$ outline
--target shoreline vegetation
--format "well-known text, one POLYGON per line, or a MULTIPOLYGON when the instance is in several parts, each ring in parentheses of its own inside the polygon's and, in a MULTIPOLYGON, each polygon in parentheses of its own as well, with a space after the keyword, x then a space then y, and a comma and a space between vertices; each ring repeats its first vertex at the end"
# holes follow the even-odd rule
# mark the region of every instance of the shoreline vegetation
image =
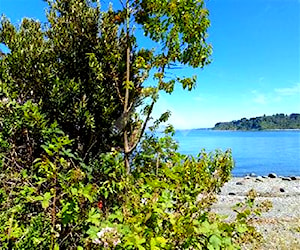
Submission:
POLYGON ((245 131, 252 131, 285 130, 300 130, 300 114, 296 113, 293 113, 289 115, 282 114, 278 114, 270 116, 266 116, 266 115, 249 119, 245 118, 228 122, 222 122, 216 123, 212 130, 229 130, 234 131, 238 130, 245 131))
POLYGON ((198 130, 206 130, 223 131, 228 131, 232 132, 239 131, 245 132, 249 131, 254 132, 262 132, 260 131, 266 132, 271 131, 269 132, 276 131, 300 131, 300 128, 292 129, 273 129, 257 130, 244 130, 228 129, 223 129, 207 128, 198 128, 194 129, 179 129, 175 131, 181 131, 198 130))

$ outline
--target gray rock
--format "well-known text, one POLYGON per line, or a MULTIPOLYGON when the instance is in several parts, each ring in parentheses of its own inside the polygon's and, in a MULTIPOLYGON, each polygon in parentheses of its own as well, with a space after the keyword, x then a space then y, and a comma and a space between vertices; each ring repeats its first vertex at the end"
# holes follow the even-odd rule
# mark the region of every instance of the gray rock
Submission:
POLYGON ((264 179, 269 177, 267 176, 262 176, 263 179, 264 177, 264 179))
POLYGON ((289 177, 283 177, 281 179, 286 181, 290 181, 293 180, 289 177))
POLYGON ((259 177, 254 180, 257 182, 263 182, 263 179, 260 177, 259 177))
POLYGON ((249 176, 252 177, 256 177, 258 176, 254 173, 250 173, 249 176))
POLYGON ((243 185, 243 183, 241 182, 236 182, 236 185, 243 185))
POLYGON ((267 176, 270 178, 277 178, 277 175, 275 173, 271 173, 267 176))

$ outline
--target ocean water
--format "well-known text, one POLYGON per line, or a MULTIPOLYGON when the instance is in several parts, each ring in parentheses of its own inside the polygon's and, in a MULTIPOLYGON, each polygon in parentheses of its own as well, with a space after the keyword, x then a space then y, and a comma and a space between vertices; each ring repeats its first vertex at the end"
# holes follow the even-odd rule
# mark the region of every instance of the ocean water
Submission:
POLYGON ((207 151, 212 151, 216 149, 226 150, 231 148, 236 167, 233 170, 233 176, 243 176, 250 173, 254 173, 258 175, 266 175, 270 173, 276 173, 277 175, 288 176, 300 176, 300 130, 290 131, 285 131, 281 130, 277 131, 226 131, 204 130, 181 130, 176 131, 175 138, 179 143, 179 152, 186 154, 190 154, 196 156, 203 148, 207 151))

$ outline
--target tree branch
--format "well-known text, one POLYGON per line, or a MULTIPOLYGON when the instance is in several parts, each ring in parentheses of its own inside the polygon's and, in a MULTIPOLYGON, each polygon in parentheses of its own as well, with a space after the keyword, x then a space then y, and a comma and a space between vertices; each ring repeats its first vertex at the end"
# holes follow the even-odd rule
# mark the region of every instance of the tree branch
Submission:
MULTIPOLYGON (((127 0, 126 3, 126 36, 127 40, 126 59, 126 87, 125 91, 124 108, 123 113, 126 114, 128 110, 129 93, 129 89, 127 85, 129 83, 130 79, 130 41, 129 37, 130 27, 129 20, 130 22, 129 4, 129 0, 127 0)), ((129 155, 130 153, 129 148, 129 144, 127 130, 127 119, 125 120, 124 139, 124 160, 127 173, 128 175, 130 172, 129 155)))
POLYGON ((151 114, 155 103, 155 101, 153 100, 150 106, 150 108, 146 118, 143 124, 142 130, 141 131, 137 139, 131 148, 130 148, 128 153, 131 153, 137 146, 140 141, 142 136, 143 136, 145 130, 151 114))

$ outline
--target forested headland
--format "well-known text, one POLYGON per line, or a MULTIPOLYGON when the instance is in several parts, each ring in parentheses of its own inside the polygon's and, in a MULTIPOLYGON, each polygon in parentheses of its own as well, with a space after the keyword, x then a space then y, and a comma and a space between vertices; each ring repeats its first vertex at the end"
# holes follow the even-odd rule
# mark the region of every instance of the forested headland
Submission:
POLYGON ((264 115, 264 116, 257 117, 248 119, 246 118, 242 118, 242 119, 229 122, 220 122, 216 124, 215 125, 213 129, 216 130, 261 130, 284 129, 300 129, 300 114, 296 113, 294 113, 289 115, 281 114, 277 114, 269 116, 264 115))

